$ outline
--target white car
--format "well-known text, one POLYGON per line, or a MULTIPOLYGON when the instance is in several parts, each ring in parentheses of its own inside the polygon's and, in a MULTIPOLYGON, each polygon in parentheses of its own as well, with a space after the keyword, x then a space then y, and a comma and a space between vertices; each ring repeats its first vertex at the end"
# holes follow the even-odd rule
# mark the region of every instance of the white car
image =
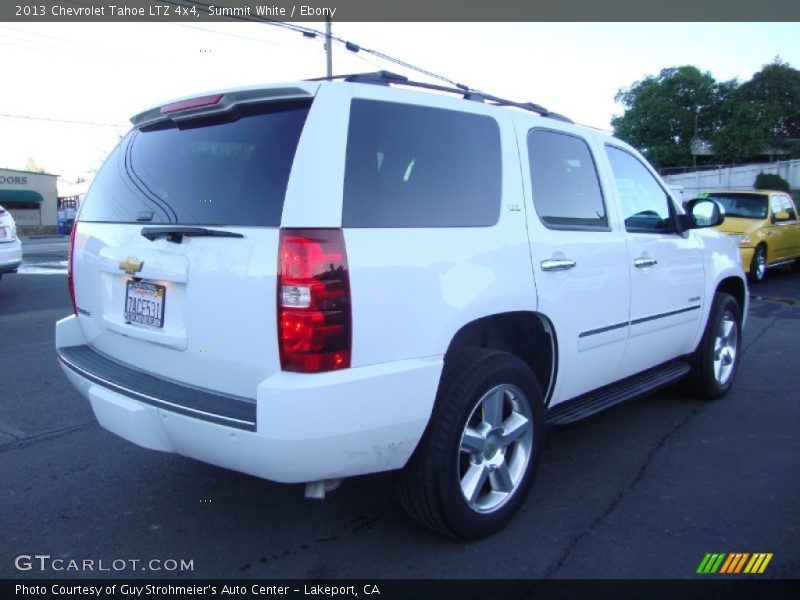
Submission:
POLYGON ((0 280, 4 274, 11 273, 15 273, 21 264, 22 260, 22 248, 20 240, 18 238, 15 223, 11 214, 0 205, 0 280))
POLYGON ((101 426, 142 447, 175 453, 277 482, 305 483, 307 496, 321 497, 345 477, 398 469, 401 501, 418 522, 453 537, 479 538, 500 529, 522 505, 540 459, 546 423, 566 424, 683 379, 688 390, 707 399, 725 395, 734 381, 748 299, 745 278, 732 241, 710 228, 723 220, 716 202, 697 200, 684 215, 649 164, 627 144, 531 104, 520 105, 459 89, 434 94, 401 77, 383 72, 333 81, 308 81, 224 91, 158 106, 141 113, 95 178, 72 233, 69 280, 75 314, 56 324, 56 351, 67 378, 88 399, 101 426))

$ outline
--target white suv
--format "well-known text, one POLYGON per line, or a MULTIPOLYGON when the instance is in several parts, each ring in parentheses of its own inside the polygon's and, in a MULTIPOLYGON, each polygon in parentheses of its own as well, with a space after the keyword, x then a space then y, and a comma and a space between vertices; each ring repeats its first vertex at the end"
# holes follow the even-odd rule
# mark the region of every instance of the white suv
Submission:
POLYGON ((0 205, 0 280, 5 273, 15 273, 21 264, 22 260, 22 248, 20 240, 18 238, 15 223, 12 215, 0 205))
POLYGON ((334 81, 312 81, 224 91, 143 111, 96 177, 72 232, 69 284, 76 313, 56 324, 57 353, 66 376, 89 401, 101 426, 141 446, 176 453, 273 481, 306 484, 307 496, 321 497, 343 477, 398 469, 401 501, 416 520, 434 530, 461 537, 483 537, 502 527, 521 506, 538 465, 546 423, 565 424, 683 379, 694 394, 713 399, 729 391, 737 367, 748 292, 735 244, 710 228, 723 219, 713 200, 696 201, 685 215, 645 159, 624 143, 534 105, 515 104, 473 92, 414 83, 386 72, 334 81), (407 88, 432 87, 445 94, 407 88))

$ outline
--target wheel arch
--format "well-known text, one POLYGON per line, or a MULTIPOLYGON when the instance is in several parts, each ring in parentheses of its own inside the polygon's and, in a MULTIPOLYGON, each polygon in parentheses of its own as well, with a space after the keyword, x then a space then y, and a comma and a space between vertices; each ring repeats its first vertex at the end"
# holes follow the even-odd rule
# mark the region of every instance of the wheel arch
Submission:
POLYGON ((720 281, 715 290, 716 293, 727 293, 734 297, 742 312, 742 318, 744 318, 747 306, 746 299, 747 289, 743 280, 739 277, 731 276, 720 281))
POLYGON ((556 379, 558 359, 558 346, 556 332, 550 320, 543 314, 531 311, 512 311, 485 316, 465 324, 455 333, 448 346, 444 359, 445 363, 460 350, 477 347, 508 352, 518 357, 530 367, 537 379, 544 395, 545 405, 549 402, 556 379))

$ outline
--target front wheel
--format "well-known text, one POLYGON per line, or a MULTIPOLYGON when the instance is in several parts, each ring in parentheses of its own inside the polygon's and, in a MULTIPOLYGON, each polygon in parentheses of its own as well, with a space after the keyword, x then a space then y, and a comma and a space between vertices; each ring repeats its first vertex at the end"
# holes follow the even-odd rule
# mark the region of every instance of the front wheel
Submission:
POLYGON ((708 322, 701 342, 691 358, 691 371, 687 381, 688 389, 693 395, 706 399, 717 399, 727 394, 731 387, 738 367, 741 350, 741 309, 733 296, 726 293, 717 293, 714 298, 708 322))
POLYGON ((530 368, 518 358, 508 353, 482 349, 470 349, 446 361, 439 392, 429 426, 420 444, 401 475, 399 483, 400 498, 408 513, 419 523, 437 532, 461 538, 480 538, 492 534, 504 526, 522 506, 537 468, 542 446, 544 411, 540 387, 530 368))

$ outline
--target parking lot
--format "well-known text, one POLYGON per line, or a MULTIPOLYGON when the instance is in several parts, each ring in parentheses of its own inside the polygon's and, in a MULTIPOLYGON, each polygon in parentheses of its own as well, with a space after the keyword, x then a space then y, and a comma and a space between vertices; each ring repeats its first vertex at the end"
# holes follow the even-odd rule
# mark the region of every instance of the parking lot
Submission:
POLYGON ((66 381, 57 364, 53 346, 54 322, 71 311, 64 272, 64 240, 37 240, 27 244, 23 272, 0 280, 0 507, 0 577, 129 576, 161 577, 366 578, 691 578, 706 553, 766 552, 775 554, 763 577, 797 577, 800 572, 800 312, 800 273, 785 269, 770 272, 765 282, 753 288, 738 378, 730 395, 716 402, 698 402, 673 390, 623 406, 568 429, 550 429, 537 481, 521 514, 505 530, 488 539, 471 543, 440 538, 412 524, 395 499, 393 474, 349 479, 323 502, 304 500, 303 487, 275 484, 171 455, 140 449, 98 427, 88 405, 66 381), (127 561, 123 571, 17 570, 16 557, 37 554, 70 560, 127 561), (191 561, 192 570, 167 569, 168 561, 191 561))

